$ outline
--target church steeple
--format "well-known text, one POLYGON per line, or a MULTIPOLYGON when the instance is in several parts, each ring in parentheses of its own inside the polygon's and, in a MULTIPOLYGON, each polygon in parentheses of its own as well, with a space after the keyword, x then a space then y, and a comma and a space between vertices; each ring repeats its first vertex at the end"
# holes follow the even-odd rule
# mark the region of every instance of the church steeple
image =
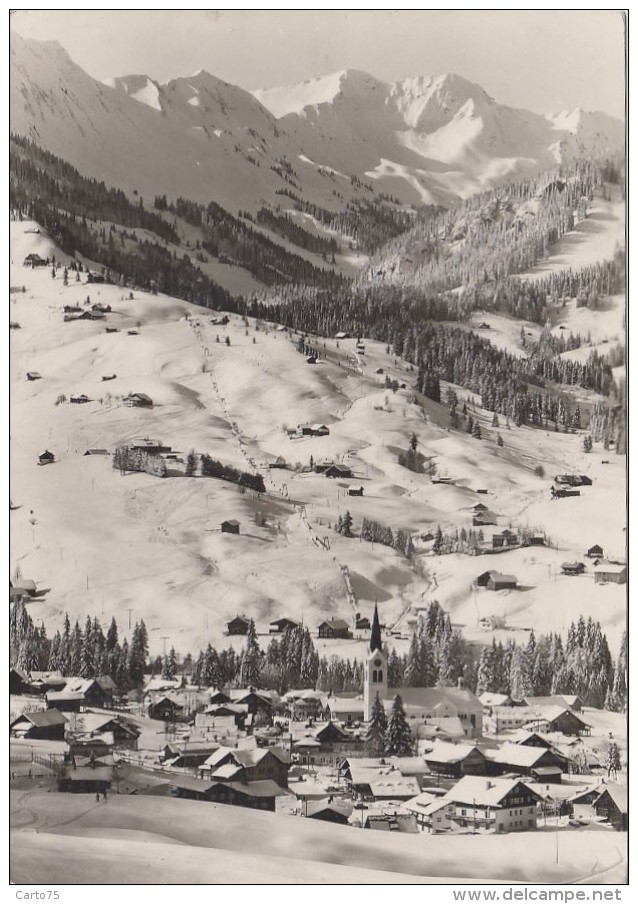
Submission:
POLYGON ((377 606, 375 605, 374 614, 372 623, 369 650, 365 663, 364 680, 364 717, 366 721, 370 721, 375 700, 378 695, 381 702, 387 699, 388 693, 387 662, 387 656, 383 649, 377 606))
POLYGON ((371 630, 370 643, 370 651, 373 652, 377 650, 382 651, 382 646, 381 633, 376 602, 371 630))

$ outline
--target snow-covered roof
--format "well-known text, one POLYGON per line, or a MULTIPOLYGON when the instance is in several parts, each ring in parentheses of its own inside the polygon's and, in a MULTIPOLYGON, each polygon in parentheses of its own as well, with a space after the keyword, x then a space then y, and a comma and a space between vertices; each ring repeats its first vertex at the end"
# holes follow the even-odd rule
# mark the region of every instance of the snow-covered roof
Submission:
POLYGON ((488 779, 478 776, 464 776, 442 799, 457 803, 484 806, 499 807, 503 799, 519 784, 524 785, 533 794, 537 793, 519 779, 504 779, 494 778, 488 779))

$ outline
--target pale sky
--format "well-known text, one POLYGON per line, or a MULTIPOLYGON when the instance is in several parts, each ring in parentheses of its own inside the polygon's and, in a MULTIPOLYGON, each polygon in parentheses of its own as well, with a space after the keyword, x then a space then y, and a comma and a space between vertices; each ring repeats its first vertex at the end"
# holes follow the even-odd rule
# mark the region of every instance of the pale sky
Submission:
POLYGON ((296 82, 346 68, 362 69, 385 81, 395 81, 411 76, 455 72, 480 85, 498 101, 543 113, 579 106, 624 117, 624 22, 619 12, 609 10, 587 11, 329 11, 81 11, 14 11, 10 26, 26 37, 59 40, 76 63, 97 79, 141 72, 161 82, 202 69, 248 90, 296 82))

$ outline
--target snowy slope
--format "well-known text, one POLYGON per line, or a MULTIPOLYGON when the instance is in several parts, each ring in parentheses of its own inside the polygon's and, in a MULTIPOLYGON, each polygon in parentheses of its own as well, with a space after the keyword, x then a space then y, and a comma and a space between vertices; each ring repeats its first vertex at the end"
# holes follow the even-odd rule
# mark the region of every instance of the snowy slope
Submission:
MULTIPOLYGON (((129 609, 148 623, 152 651, 161 650, 164 635, 184 653, 208 642, 223 646, 225 622, 240 611, 254 616, 259 632, 282 614, 315 627, 324 616, 352 617, 341 566, 349 566, 358 611, 369 616, 377 599, 385 623, 407 631, 402 615, 436 597, 470 638, 489 643, 492 634, 480 630, 479 617, 507 610, 507 637, 526 638, 528 629, 563 631, 580 612, 600 620, 615 650, 624 621, 625 587, 594 585, 590 571, 576 580, 557 577, 561 562, 579 557, 594 541, 620 557, 624 550, 624 459, 596 449, 590 456, 580 453, 581 437, 525 428, 504 430, 505 447, 497 448, 490 412, 472 411, 486 437, 481 443, 464 433, 447 433, 447 408, 428 402, 425 418, 406 390, 388 393, 376 369, 410 385, 414 377, 378 343, 367 341, 365 356, 357 360, 354 340, 326 340, 319 363, 310 368, 295 349, 296 338, 263 323, 259 327, 233 315, 227 327, 213 325, 207 312, 171 298, 136 293, 130 301, 117 286, 90 286, 22 266, 27 253, 62 256, 33 223, 11 223, 12 252, 10 317, 22 327, 11 331, 12 459, 12 534, 11 570, 17 566, 49 592, 29 605, 32 617, 54 631, 65 609, 74 620, 90 612, 107 623, 113 613, 124 627, 129 609), (357 533, 364 516, 412 532, 469 528, 478 486, 489 489, 489 505, 499 515, 499 529, 511 524, 546 529, 554 545, 552 549, 522 550, 488 562, 468 556, 419 556, 414 565, 391 549, 340 537, 330 526, 348 508, 357 533), (263 473, 268 492, 261 500, 224 482, 173 475, 163 481, 143 474, 118 475, 108 457, 83 456, 87 448, 106 448, 143 436, 160 439, 184 456, 193 447, 241 469, 263 473), (440 473, 453 476, 456 486, 437 485, 397 464, 397 449, 405 449, 414 430, 424 455, 434 455, 440 473), (549 501, 549 476, 567 469, 590 473, 595 481, 578 500, 549 501), (491 566, 516 573, 526 589, 519 593, 475 594, 469 587, 479 572, 491 566), (113 306, 107 322, 121 331, 107 335, 104 322, 64 323, 60 306, 87 299, 113 306), (355 481, 332 480, 303 469, 312 457, 348 463, 355 481), (290 438, 284 430, 305 422, 329 424, 329 436, 290 438), (151 411, 126 408, 120 398, 130 391, 147 392, 156 403, 151 411), (85 392, 92 401, 86 405, 54 404, 60 395, 85 392), (219 524, 234 517, 242 524, 239 538, 219 533, 219 524), (39 468, 36 457, 48 447, 56 456, 56 464, 39 468), (269 470, 265 465, 280 455, 289 463, 288 471, 269 470), (347 497, 349 481, 365 485, 363 498, 347 497), (26 371, 40 372, 42 380, 28 382, 26 371), (546 480, 532 473, 539 463, 545 468, 546 480)), ((360 656, 365 640, 318 642, 321 652, 360 656)), ((400 649, 408 642, 387 638, 400 649)))

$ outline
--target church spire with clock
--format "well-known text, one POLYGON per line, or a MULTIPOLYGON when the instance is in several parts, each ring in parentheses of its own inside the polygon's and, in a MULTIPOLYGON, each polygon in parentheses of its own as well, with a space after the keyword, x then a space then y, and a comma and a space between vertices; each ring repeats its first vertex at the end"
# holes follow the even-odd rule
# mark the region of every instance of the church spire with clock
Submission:
POLYGON ((387 656, 383 650, 377 606, 375 605, 368 655, 365 663, 364 684, 364 717, 367 722, 371 719, 372 709, 377 694, 382 702, 388 697, 387 656))

